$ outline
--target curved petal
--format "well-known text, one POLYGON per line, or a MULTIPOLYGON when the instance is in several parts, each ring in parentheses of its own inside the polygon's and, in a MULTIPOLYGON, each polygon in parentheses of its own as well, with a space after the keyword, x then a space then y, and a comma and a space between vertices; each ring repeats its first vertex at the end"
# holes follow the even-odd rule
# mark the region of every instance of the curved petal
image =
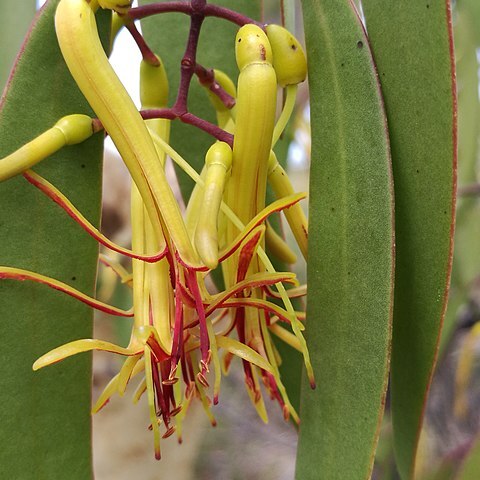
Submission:
POLYGON ((267 360, 251 348, 243 344, 236 340, 227 337, 221 336, 216 336, 217 346, 224 349, 248 362, 253 364, 266 371, 273 374, 274 372, 273 368, 267 360))
POLYGON ((121 347, 112 343, 106 341, 91 339, 82 339, 68 343, 56 348, 45 354, 35 361, 32 367, 34 371, 44 367, 58 362, 66 358, 80 353, 94 350, 101 351, 105 351, 115 353, 122 355, 131 356, 137 355, 143 353, 143 347, 134 349, 121 347))

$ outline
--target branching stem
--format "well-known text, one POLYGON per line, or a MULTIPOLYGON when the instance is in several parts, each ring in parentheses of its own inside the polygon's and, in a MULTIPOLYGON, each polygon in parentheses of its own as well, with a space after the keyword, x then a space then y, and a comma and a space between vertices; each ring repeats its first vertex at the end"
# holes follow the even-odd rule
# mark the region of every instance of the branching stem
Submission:
MULTIPOLYGON (((149 47, 143 37, 134 24, 134 20, 141 19, 158 13, 175 12, 190 15, 190 29, 187 43, 181 63, 180 81, 176 99, 174 105, 170 108, 144 110, 140 112, 144 119, 159 118, 164 118, 172 120, 179 119, 183 122, 194 126, 206 132, 218 140, 226 142, 231 146, 233 145, 233 136, 217 126, 193 114, 188 111, 188 94, 193 75, 197 75, 201 83, 218 97, 228 109, 235 105, 235 99, 228 94, 215 80, 215 76, 213 70, 204 67, 196 62, 198 43, 201 29, 204 19, 208 16, 213 16, 225 19, 241 26, 247 23, 259 23, 247 17, 231 10, 215 5, 209 5, 206 0, 191 0, 187 2, 178 2, 178 1, 158 3, 130 9, 126 16, 128 29, 138 46, 144 60, 153 65, 158 65, 158 59, 149 47)), ((96 118, 95 122, 100 123, 96 118)))
POLYGON ((264 29, 264 25, 244 15, 221 6, 208 4, 205 2, 197 2, 193 0, 191 2, 175 1, 169 2, 155 3, 130 9, 126 15, 128 19, 135 20, 144 18, 161 13, 181 13, 192 16, 194 14, 202 14, 204 18, 210 16, 224 19, 240 26, 250 23, 254 23, 264 29))

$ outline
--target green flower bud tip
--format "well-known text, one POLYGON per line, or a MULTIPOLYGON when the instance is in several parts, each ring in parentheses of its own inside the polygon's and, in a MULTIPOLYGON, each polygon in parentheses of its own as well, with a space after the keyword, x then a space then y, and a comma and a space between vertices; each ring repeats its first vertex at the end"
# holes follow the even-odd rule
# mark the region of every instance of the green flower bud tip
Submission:
POLYGON ((253 24, 247 24, 240 28, 236 36, 235 53, 238 67, 240 70, 252 63, 263 63, 265 62, 272 63, 273 58, 271 46, 266 34, 261 28, 253 24))
POLYGON ((304 81, 307 74, 307 63, 305 54, 303 49, 298 41, 288 30, 281 26, 272 24, 266 27, 267 36, 273 52, 273 64, 277 77, 277 82, 281 87, 285 87, 289 85, 295 85, 304 81))

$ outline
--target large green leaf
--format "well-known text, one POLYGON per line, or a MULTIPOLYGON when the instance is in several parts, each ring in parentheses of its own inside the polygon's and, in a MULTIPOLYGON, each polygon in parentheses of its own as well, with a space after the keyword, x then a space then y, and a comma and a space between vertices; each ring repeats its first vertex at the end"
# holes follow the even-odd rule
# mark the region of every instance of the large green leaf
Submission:
POLYGON ((15 57, 22 43, 22 41, 34 16, 36 9, 36 0, 23 0, 20 2, 17 0, 2 0, 2 13, 0 16, 0 92, 2 91, 14 62, 15 57))
MULTIPOLYGON (((31 369, 34 360, 47 351, 66 342, 92 335, 92 311, 88 307, 44 286, 32 283, 2 280, 0 284, 0 305, 2 316, 0 327, 0 360, 2 365, 0 397, 0 463, 3 478, 20 479, 86 479, 92 476, 91 453, 91 424, 90 415, 91 355, 82 355, 35 373, 31 369)), ((32 270, 68 283, 89 295, 94 294, 98 247, 66 214, 21 177, 17 177, 0 184, 0 264, 32 270)), ((54 124, 59 117, 76 112, 91 113, 62 60, 54 30, 53 17, 57 1, 49 1, 32 28, 0 108, 0 157, 6 155, 54 124)), ((78 147, 68 147, 34 169, 49 179, 69 197, 91 221, 98 224, 100 212, 101 171, 103 137, 100 133, 78 147)))
POLYGON ((300 438, 297 465, 297 479, 356 480, 369 478, 383 413, 389 361, 393 283, 394 243, 393 238, 393 193, 387 127, 379 86, 365 33, 351 3, 346 0, 302 0, 309 68, 312 138, 312 162, 310 180, 307 339, 317 380, 317 390, 311 391, 305 381, 302 389, 300 438))
MULTIPOLYGON (((170 83, 170 105, 172 105, 176 97, 180 73, 180 62, 184 53, 190 24, 189 17, 183 14, 176 13, 160 14, 142 21, 142 31, 151 48, 163 59, 170 83)), ((235 37, 238 27, 232 23, 216 18, 210 17, 205 19, 200 37, 197 61, 202 65, 208 68, 218 68, 228 74, 235 82, 238 75, 234 53, 234 45, 235 37)), ((171 145, 181 154, 200 172, 206 152, 214 141, 212 137, 200 130, 188 125, 182 124, 178 119, 172 126, 171 145)), ((215 124, 215 113, 212 108, 203 89, 194 77, 190 90, 188 103, 190 111, 210 121, 215 124)), ((211 2, 231 8, 252 18, 259 19, 260 3, 249 0, 224 0, 211 2)), ((194 183, 182 172, 177 170, 181 189, 185 199, 189 198, 194 183)), ((154 3, 150 0, 140 0, 140 4, 154 3)))
POLYGON ((445 311, 451 266, 453 220, 455 208, 456 142, 455 107, 455 86, 453 70, 449 1, 431 1, 363 0, 363 4, 369 36, 383 91, 389 124, 395 189, 396 258, 395 303, 392 352, 391 395, 396 457, 402 478, 411 478, 414 473, 416 451, 423 418, 426 399, 436 359, 441 326, 445 311))

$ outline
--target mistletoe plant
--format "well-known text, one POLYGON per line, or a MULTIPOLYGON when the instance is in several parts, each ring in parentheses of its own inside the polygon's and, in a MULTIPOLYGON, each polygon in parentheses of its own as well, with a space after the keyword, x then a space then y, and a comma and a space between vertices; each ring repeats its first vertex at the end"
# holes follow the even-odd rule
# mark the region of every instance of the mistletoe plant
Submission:
MULTIPOLYGON (((90 360, 87 354, 44 368, 79 353, 100 350, 126 356, 124 363, 96 400, 91 412, 98 412, 116 392, 122 397, 130 383, 137 383, 134 402, 146 393, 155 457, 160 460, 160 439, 176 434, 182 440, 182 423, 192 401, 201 401, 213 425, 215 404, 229 400, 220 393, 222 375, 228 372, 234 356, 241 358, 247 392, 261 420, 269 421, 262 390, 278 403, 286 420, 292 418, 300 427, 297 478, 358 479, 371 476, 384 408, 390 370, 394 441, 398 469, 404 479, 414 476, 419 436, 445 307, 450 273, 455 180, 455 102, 449 1, 420 4, 363 0, 368 38, 353 1, 303 0, 312 122, 312 159, 309 225, 299 203, 307 194, 295 192, 280 158, 277 144, 295 108, 297 85, 307 78, 307 60, 300 42, 283 26, 260 22, 259 2, 223 2, 223 6, 202 0, 151 2, 132 8, 130 0, 50 0, 35 20, 3 96, 0 123, 0 174, 2 198, 0 292, 3 317, 2 354, 8 367, 2 397, 5 435, 1 449, 10 478, 59 477, 68 469, 70 479, 90 476, 90 360), (104 134, 112 138, 131 176, 131 249, 116 244, 99 230, 100 174, 104 134), (108 62, 108 46, 122 27, 128 30, 141 51, 140 92, 142 107, 139 111, 108 62), (294 263, 296 254, 270 224, 271 214, 283 214, 308 265, 308 311, 295 310, 292 299, 305 296, 307 290, 286 267, 276 272, 271 258, 283 265, 294 263), (132 308, 126 310, 97 300, 94 294, 97 261, 113 271, 132 291, 132 308), (134 320, 127 347, 91 338, 91 308, 134 320), (193 180, 183 212, 164 173, 167 156, 193 180), (299 364, 291 352, 282 356, 272 334, 302 355, 305 377, 300 413, 288 396, 298 388, 299 364), (20 456, 15 421, 32 430, 20 456), (179 23, 164 19, 178 13, 190 21, 185 43, 179 23), (98 245, 131 260, 131 272, 107 253, 98 253, 98 245), (425 53, 413 58, 409 53, 420 37, 425 40, 425 53), (217 50, 199 40, 217 34, 223 39, 217 50), (418 105, 420 120, 411 121, 411 105, 418 105), (212 288, 211 276, 217 278, 218 289, 212 288), (142 19, 142 34, 135 25, 142 19)), ((292 11, 291 3, 281 1, 282 13, 292 11)))

